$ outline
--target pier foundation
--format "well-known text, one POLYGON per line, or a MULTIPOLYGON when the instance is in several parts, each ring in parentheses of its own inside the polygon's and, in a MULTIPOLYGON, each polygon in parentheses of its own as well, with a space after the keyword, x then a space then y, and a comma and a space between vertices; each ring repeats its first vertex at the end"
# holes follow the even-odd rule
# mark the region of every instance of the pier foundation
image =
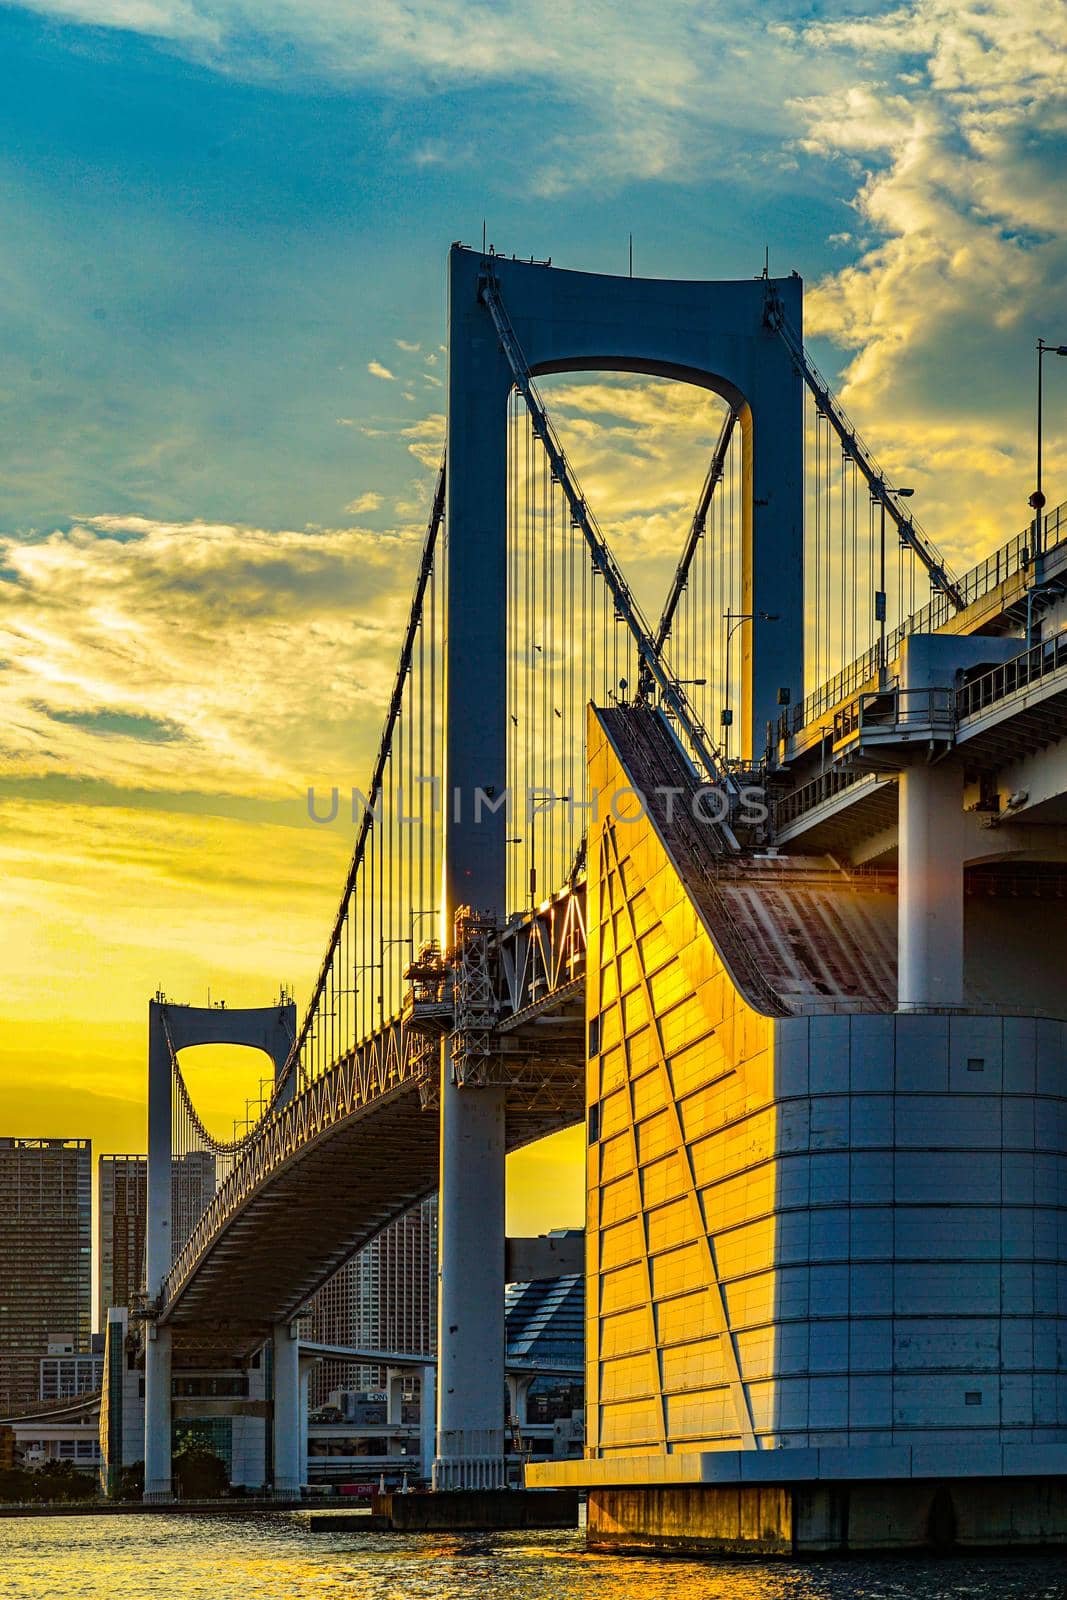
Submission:
POLYGON ((1067 1479, 1015 1479, 838 1483, 787 1485, 682 1485, 666 1487, 598 1487, 589 1491, 587 1532, 589 1549, 612 1552, 788 1557, 859 1553, 1034 1548, 1067 1545, 1067 1479))

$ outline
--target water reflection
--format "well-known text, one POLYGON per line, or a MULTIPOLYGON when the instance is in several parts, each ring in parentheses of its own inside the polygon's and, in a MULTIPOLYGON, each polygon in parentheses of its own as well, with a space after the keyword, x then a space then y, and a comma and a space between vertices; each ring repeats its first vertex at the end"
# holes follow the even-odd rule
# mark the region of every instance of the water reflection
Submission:
POLYGON ((340 1600, 625 1600, 985 1600, 1067 1600, 1067 1564, 1055 1557, 878 1562, 723 1564, 677 1560, 627 1559, 587 1555, 580 1534, 509 1534, 452 1538, 310 1533, 284 1518, 207 1519, 130 1517, 44 1518, 0 1521, 0 1592, 5 1600, 340 1600))

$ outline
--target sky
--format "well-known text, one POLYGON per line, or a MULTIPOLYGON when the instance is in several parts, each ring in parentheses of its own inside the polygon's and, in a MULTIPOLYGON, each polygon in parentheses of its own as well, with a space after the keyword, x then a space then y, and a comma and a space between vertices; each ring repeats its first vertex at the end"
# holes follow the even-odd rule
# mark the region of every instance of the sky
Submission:
MULTIPOLYGON (((143 1149, 146 1002, 160 985, 174 998, 262 1004, 287 982, 302 1006, 322 952, 352 842, 348 831, 310 826, 303 801, 308 784, 364 784, 389 688, 443 432, 445 262, 450 241, 480 242, 568 267, 625 273, 629 233, 640 276, 732 278, 799 270, 810 346, 891 473, 915 486, 918 517, 960 568, 1022 529, 1033 478, 1034 341, 1067 342, 1066 7, 1037 0, 823 4, 565 0, 0 0, 0 1030, 0 1134, 92 1136, 97 1150, 143 1149)), ((638 575, 681 535, 706 463, 707 398, 658 383, 555 384, 552 403, 599 516, 638 575)), ((581 1220, 579 1143, 569 1134, 511 1162, 510 1225, 519 1232, 581 1220)), ((1051 504, 1067 496, 1067 362, 1047 365, 1046 473, 1051 504)), ((232 1061, 190 1069, 221 1127, 248 1085, 232 1061)))

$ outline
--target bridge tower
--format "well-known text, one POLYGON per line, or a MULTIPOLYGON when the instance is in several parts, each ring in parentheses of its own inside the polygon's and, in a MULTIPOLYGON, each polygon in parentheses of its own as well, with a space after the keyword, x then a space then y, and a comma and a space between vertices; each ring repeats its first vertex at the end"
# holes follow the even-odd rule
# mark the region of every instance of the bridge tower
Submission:
MULTIPOLYGON (((160 1300, 176 1247, 184 1241, 173 1239, 173 1136, 172 1067, 178 1050, 207 1043, 260 1048, 272 1060, 277 1083, 289 1057, 296 1026, 295 1006, 289 1001, 265 1008, 196 1007, 170 1004, 158 997, 149 1004, 148 1143, 146 1257, 146 1289, 150 1306, 160 1300)), ((172 1495, 171 1458, 172 1427, 171 1328, 149 1319, 145 1330, 145 1500, 168 1500, 172 1495)), ((298 1396, 276 1393, 283 1379, 299 1386, 299 1375, 290 1359, 275 1360, 275 1463, 291 1464, 300 1457, 291 1437, 296 1427, 298 1396)), ((275 1332, 287 1358, 287 1328, 275 1332)), ((275 1487, 285 1492, 296 1492, 299 1484, 288 1481, 275 1487)))
MULTIPOLYGON (((532 374, 611 370, 658 375, 704 387, 725 398, 738 414, 742 437, 742 610, 780 619, 754 642, 756 630, 748 630, 742 658, 742 754, 762 750, 766 725, 776 717, 779 688, 800 689, 803 672, 803 401, 801 371, 765 315, 770 288, 798 335, 802 325, 802 280, 690 282, 612 277, 483 255, 456 245, 449 258, 447 500, 447 601, 444 906, 446 939, 460 906, 499 922, 505 915, 506 810, 474 807, 477 790, 492 801, 507 789, 507 402, 515 379, 483 293, 490 272, 532 374)), ((440 1488, 477 1487, 503 1481, 505 1088, 452 1041, 442 1051, 438 1435, 434 1482, 440 1488)))

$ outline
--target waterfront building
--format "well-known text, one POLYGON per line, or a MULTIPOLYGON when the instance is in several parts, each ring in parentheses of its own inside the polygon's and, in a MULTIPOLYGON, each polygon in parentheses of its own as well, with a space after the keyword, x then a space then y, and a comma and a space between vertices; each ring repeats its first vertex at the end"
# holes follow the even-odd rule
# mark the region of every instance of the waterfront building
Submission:
POLYGON ((215 1154, 211 1151, 194 1150, 173 1158, 171 1181, 172 1251, 175 1256, 200 1219, 215 1192, 217 1178, 215 1154))
POLYGON ((89 1351, 79 1353, 71 1336, 51 1336, 46 1353, 39 1361, 38 1398, 43 1402, 55 1401, 99 1392, 102 1381, 104 1341, 103 1335, 94 1333, 91 1338, 89 1351))
POLYGON ((91 1142, 78 1139, 42 1139, 3 1137, 0 1146, 0 1416, 38 1402, 42 1359, 55 1329, 69 1333, 73 1353, 89 1353, 92 1306, 91 1263, 91 1142))

